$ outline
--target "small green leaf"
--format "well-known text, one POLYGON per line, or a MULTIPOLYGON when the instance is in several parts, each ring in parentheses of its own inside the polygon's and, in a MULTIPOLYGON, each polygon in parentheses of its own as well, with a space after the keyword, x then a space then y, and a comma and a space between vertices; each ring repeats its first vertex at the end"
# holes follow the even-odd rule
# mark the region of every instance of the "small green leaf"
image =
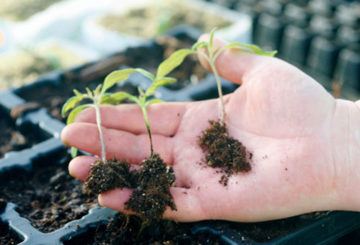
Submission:
POLYGON ((71 151, 70 149, 72 158, 75 158, 78 154, 78 149, 74 147, 71 147, 71 151))
POLYGON ((127 69, 119 70, 111 72, 109 75, 107 75, 104 81, 104 85, 101 92, 104 93, 110 88, 114 86, 117 82, 120 82, 126 80, 130 75, 131 74, 135 72, 140 72, 136 70, 138 69, 129 68, 127 69))
POLYGON ((109 93, 105 93, 102 98, 100 104, 105 104, 116 105, 120 103, 123 100, 127 98, 129 94, 125 92, 121 91, 113 94, 109 93))
POLYGON ((145 94, 143 88, 140 86, 137 87, 137 88, 139 95, 139 97, 143 97, 145 94))
POLYGON ((102 95, 101 99, 100 104, 113 104, 116 102, 112 100, 111 97, 111 93, 106 93, 102 95))
POLYGON ((93 93, 95 94, 93 95, 99 95, 100 93, 100 89, 101 91, 102 84, 99 84, 96 88, 93 93))
POLYGON ((167 85, 176 82, 176 80, 175 78, 167 77, 163 77, 160 79, 155 81, 146 91, 145 95, 148 96, 153 95, 158 87, 167 85))
POLYGON ((163 77, 155 81, 155 83, 157 86, 157 87, 166 85, 171 84, 177 81, 176 80, 176 79, 172 77, 163 77))
POLYGON ((186 57, 187 56, 191 54, 196 54, 197 52, 193 50, 189 49, 181 49, 179 50, 178 50, 172 54, 165 60, 159 65, 156 76, 157 79, 165 76, 168 74, 181 64, 186 57))
POLYGON ((233 48, 239 48, 250 51, 251 52, 255 54, 257 54, 265 56, 273 56, 278 52, 276 51, 272 51, 268 52, 261 49, 259 46, 251 44, 232 43, 231 43, 229 44, 224 46, 220 49, 219 53, 221 53, 223 50, 233 48))
POLYGON ((83 98, 83 95, 80 94, 79 96, 74 96, 68 99, 65 103, 62 108, 61 115, 62 113, 62 117, 65 117, 66 112, 71 109, 75 107, 83 98))
POLYGON ((212 50, 213 48, 213 41, 215 33, 215 32, 217 28, 216 27, 212 29, 210 33, 209 44, 209 49, 212 50))
POLYGON ((89 97, 93 97, 93 93, 87 86, 86 88, 87 94, 89 97))
POLYGON ((159 99, 152 99, 148 101, 145 103, 145 106, 148 106, 152 104, 159 103, 163 102, 163 100, 159 99))
POLYGON ((74 89, 73 91, 75 95, 79 96, 83 96, 82 95, 78 90, 74 89))
POLYGON ((118 103, 125 99, 130 99, 130 97, 134 96, 126 92, 120 91, 122 92, 118 92, 111 95, 111 98, 117 102, 118 103))
POLYGON ((151 73, 145 70, 140 68, 136 68, 136 72, 137 72, 144 76, 148 78, 152 81, 155 79, 155 76, 151 73))
POLYGON ((115 105, 122 101, 122 100, 127 99, 128 99, 135 102, 136 103, 140 102, 139 101, 137 97, 130 94, 126 92, 122 91, 112 94, 107 94, 103 97, 104 101, 102 99, 102 103, 100 104, 110 104, 115 105))
POLYGON ((83 104, 85 105, 81 105, 72 110, 68 116, 67 123, 68 124, 69 124, 73 123, 78 113, 79 113, 86 108, 93 106, 94 105, 88 104, 83 104))
POLYGON ((202 41, 200 42, 195 43, 192 47, 192 50, 196 51, 198 48, 206 48, 208 46, 208 42, 202 41))

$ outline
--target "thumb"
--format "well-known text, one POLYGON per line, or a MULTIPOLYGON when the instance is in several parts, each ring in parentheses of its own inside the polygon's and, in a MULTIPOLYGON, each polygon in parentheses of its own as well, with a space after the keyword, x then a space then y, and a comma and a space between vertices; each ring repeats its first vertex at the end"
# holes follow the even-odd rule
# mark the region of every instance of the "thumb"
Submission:
MULTIPOLYGON (((246 75, 251 73, 260 67, 270 64, 270 62, 279 61, 271 57, 253 54, 238 48, 231 48, 223 51, 217 58, 215 62, 215 65, 220 76, 236 84, 242 84, 246 75)), ((214 39, 214 45, 220 48, 229 43, 225 41, 215 38, 214 39)), ((210 65, 208 63, 200 54, 199 59, 201 64, 207 69, 211 71, 210 65)), ((209 41, 210 35, 208 34, 203 34, 198 41, 209 41)), ((205 52, 205 50, 200 50, 201 52, 205 52)))

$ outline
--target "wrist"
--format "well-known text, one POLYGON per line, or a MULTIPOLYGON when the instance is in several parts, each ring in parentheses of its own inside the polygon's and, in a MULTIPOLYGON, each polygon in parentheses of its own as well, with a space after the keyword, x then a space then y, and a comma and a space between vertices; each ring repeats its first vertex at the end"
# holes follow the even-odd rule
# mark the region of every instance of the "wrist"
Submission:
POLYGON ((334 126, 335 126, 334 130, 337 137, 333 137, 333 152, 335 167, 335 171, 337 175, 335 186, 338 198, 338 205, 337 209, 345 210, 360 211, 360 194, 358 190, 360 183, 360 101, 353 102, 342 100, 338 100, 334 119, 335 121, 334 126))

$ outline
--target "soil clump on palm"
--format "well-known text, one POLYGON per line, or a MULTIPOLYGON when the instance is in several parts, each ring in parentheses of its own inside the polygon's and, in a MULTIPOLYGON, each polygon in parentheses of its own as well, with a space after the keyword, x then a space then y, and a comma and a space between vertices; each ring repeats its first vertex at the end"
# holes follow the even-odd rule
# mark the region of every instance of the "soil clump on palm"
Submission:
POLYGON ((252 169, 249 161, 252 157, 252 153, 249 153, 249 157, 247 157, 247 151, 245 146, 239 141, 229 136, 227 132, 226 124, 222 124, 218 121, 209 120, 210 127, 203 132, 199 139, 198 143, 206 155, 206 164, 211 167, 216 168, 221 168, 220 172, 223 173, 219 182, 225 186, 228 184, 229 177, 240 172, 248 172, 252 169))
POLYGON ((91 167, 90 173, 85 182, 85 187, 91 192, 98 195, 99 194, 115 188, 122 187, 133 188, 135 185, 133 175, 130 171, 130 164, 123 160, 112 159, 105 162, 99 160, 94 163, 91 167))

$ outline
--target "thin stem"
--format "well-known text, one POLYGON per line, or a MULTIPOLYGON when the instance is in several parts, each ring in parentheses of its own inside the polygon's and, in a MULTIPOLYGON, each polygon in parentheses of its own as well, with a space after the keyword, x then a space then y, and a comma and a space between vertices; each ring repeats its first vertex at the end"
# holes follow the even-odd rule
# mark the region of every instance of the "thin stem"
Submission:
POLYGON ((100 140, 101 146, 101 158, 104 163, 106 162, 106 157, 105 144, 102 130, 101 125, 101 117, 99 104, 98 104, 97 100, 93 101, 95 102, 94 105, 96 113, 96 120, 99 133, 100 140))
POLYGON ((149 122, 147 113, 146 106, 141 106, 142 111, 143 113, 144 119, 146 126, 150 142, 150 158, 152 158, 154 154, 153 148, 152 135, 149 122))
POLYGON ((214 57, 210 57, 206 55, 202 52, 197 52, 197 54, 201 55, 209 64, 211 68, 213 73, 214 73, 217 85, 219 97, 219 117, 221 125, 223 125, 225 120, 226 115, 224 103, 223 99, 223 95, 220 78, 215 65, 215 59, 217 58, 218 54, 217 52, 214 57))
POLYGON ((218 90, 219 98, 219 116, 221 125, 225 124, 224 123, 225 118, 226 114, 225 109, 223 98, 223 94, 221 84, 220 78, 219 76, 213 60, 209 59, 209 63, 212 70, 215 76, 216 81, 218 90))

